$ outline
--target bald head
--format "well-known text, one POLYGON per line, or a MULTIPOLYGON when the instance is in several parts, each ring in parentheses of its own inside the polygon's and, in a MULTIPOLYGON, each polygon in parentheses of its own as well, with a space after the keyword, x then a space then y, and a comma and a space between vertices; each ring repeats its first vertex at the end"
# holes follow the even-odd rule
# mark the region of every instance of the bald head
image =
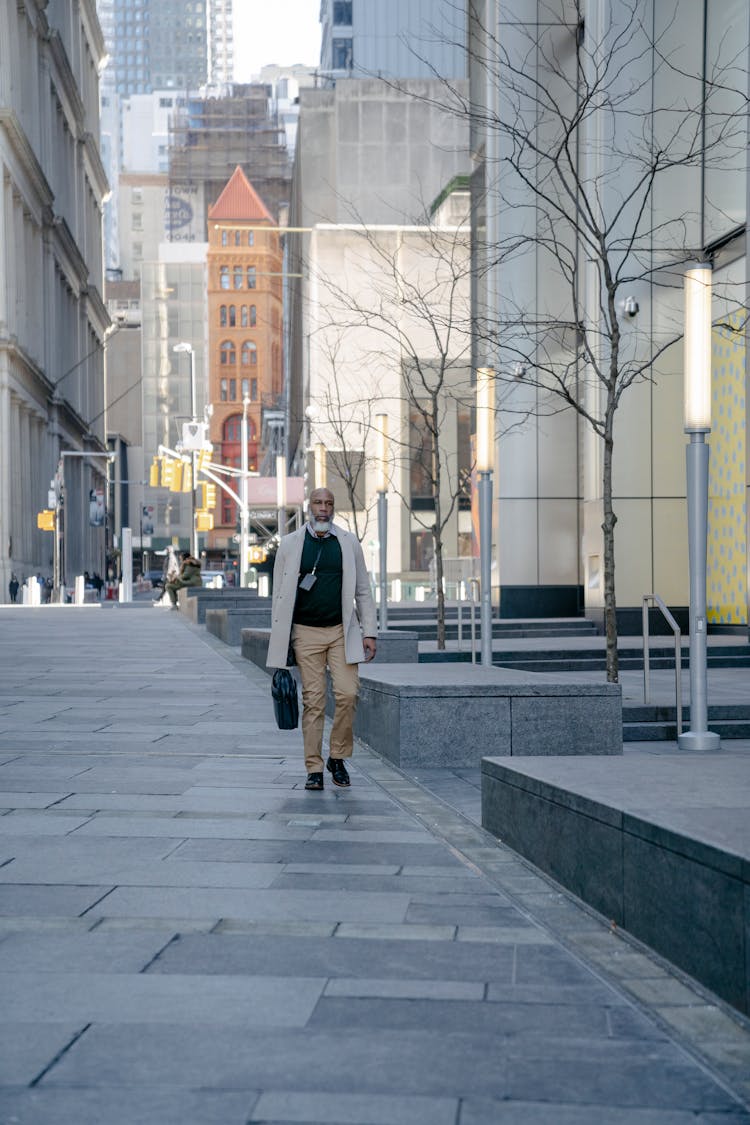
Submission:
POLYGON ((329 530, 333 518, 335 502, 332 492, 326 488, 317 488, 310 494, 309 507, 310 520, 316 533, 324 536, 329 530))

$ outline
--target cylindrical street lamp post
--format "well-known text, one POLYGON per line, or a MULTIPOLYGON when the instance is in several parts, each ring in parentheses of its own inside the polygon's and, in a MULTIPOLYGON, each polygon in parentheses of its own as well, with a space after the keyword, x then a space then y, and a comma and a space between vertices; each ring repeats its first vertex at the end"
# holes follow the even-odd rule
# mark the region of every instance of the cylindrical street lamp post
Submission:
POLYGON ((287 502, 286 487, 286 458, 282 455, 277 455, 276 460, 277 496, 277 516, 278 534, 279 540, 285 534, 286 528, 286 506, 287 502))
POLYGON ((326 446, 323 443, 319 442, 314 445, 314 489, 327 488, 326 446))
POLYGON ((483 666, 492 667, 491 553, 492 527, 492 478, 494 443, 494 369, 480 367, 477 371, 477 396, 476 421, 477 447, 476 466, 479 477, 478 489, 479 507, 481 662, 483 666))
MULTIPOLYGON (((190 357, 190 413, 192 422, 196 422, 196 391, 195 354, 193 346, 188 342, 181 342, 173 346, 174 353, 188 353, 190 357)), ((196 523, 195 493, 196 485, 196 454, 193 449, 191 457, 192 462, 191 493, 191 532, 190 536, 191 554, 197 558, 198 554, 198 547, 196 523)))
POLYGON ((240 565, 239 584, 243 589, 247 584, 248 554, 248 430, 247 412, 250 400, 246 394, 243 398, 243 410, 241 428, 241 448, 240 511, 240 542, 239 547, 240 565))
POLYGON ((381 632, 388 629, 388 617, 387 594, 388 590, 387 575, 387 544, 388 532, 387 525, 388 503, 387 499, 388 481, 388 414, 381 413, 376 415, 375 419, 378 436, 377 471, 379 558, 379 625, 381 632))
POLYGON ((689 628, 690 632, 690 730, 679 734, 678 744, 681 749, 714 750, 720 747, 719 735, 707 729, 707 532, 709 461, 709 447, 705 439, 711 428, 711 316, 712 270, 709 264, 700 264, 685 273, 684 396, 684 430, 691 437, 686 451, 690 592, 689 628))

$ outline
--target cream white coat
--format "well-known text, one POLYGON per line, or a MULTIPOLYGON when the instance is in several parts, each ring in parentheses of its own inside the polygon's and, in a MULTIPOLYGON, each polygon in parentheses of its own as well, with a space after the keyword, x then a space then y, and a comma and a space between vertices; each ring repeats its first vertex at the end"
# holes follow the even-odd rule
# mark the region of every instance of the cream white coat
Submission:
MULTIPOLYGON (((343 573, 342 578, 342 621, 344 626, 346 659, 348 663, 359 663, 365 660, 362 637, 377 637, 376 611, 371 591, 369 578, 361 546, 356 536, 335 524, 334 530, 341 548, 343 573)), ((277 668, 286 666, 305 535, 309 534, 306 526, 282 538, 275 560, 273 575, 272 624, 266 663, 268 667, 277 668)))

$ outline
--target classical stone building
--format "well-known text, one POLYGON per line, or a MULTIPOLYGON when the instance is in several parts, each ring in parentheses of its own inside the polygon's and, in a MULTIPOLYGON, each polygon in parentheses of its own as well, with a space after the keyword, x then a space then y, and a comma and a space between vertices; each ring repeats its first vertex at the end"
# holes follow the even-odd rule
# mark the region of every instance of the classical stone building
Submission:
POLYGON ((30 0, 23 4, 0 4, 0 294, 0 596, 5 599, 11 572, 21 580, 38 571, 51 578, 56 555, 54 534, 37 529, 37 512, 47 508, 51 481, 64 475, 64 518, 60 518, 60 565, 68 584, 82 570, 105 571, 105 526, 90 523, 90 497, 103 496, 105 473, 104 343, 110 321, 102 298, 102 205, 108 186, 99 153, 99 72, 106 54, 93 0, 30 0))

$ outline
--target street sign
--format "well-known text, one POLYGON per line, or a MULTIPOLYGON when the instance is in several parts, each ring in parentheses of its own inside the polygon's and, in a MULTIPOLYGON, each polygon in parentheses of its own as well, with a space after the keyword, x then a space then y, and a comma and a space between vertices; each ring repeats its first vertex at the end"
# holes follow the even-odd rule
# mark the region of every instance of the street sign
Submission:
POLYGON ((182 448, 186 451, 200 451, 206 444, 206 434, 207 424, 204 422, 189 422, 183 424, 182 431, 182 448))

